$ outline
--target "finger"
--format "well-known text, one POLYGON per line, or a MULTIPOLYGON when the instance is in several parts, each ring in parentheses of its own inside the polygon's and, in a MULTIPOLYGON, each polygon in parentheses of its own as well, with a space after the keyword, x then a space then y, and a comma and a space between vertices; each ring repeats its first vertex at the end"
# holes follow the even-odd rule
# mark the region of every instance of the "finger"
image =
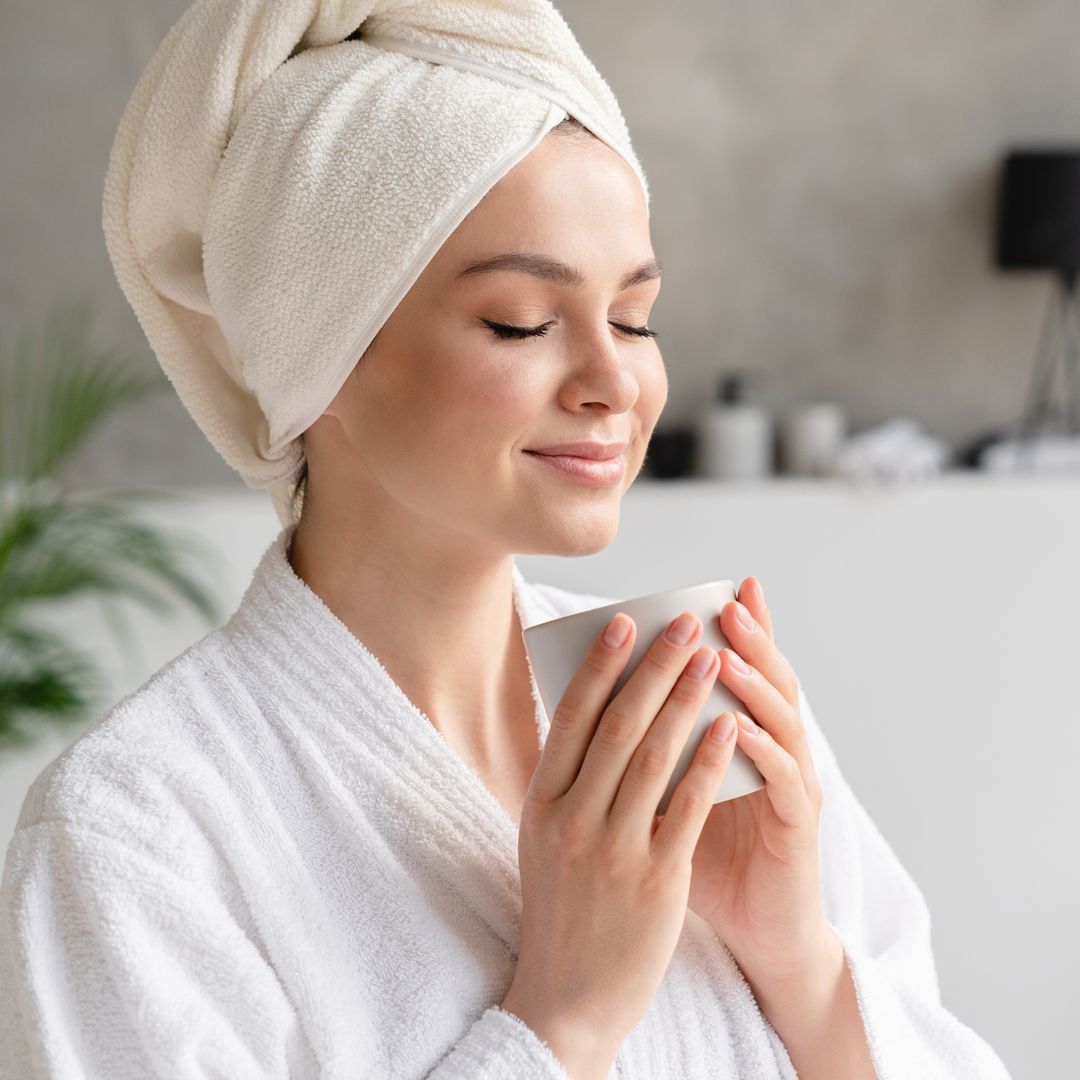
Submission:
POLYGON ((744 662, 745 672, 739 670, 740 655, 732 649, 726 648, 720 651, 721 664, 718 679, 744 703, 758 724, 766 728, 773 739, 805 769, 812 768, 812 761, 798 704, 792 705, 782 693, 754 667, 744 662))
POLYGON ((579 668, 566 687, 550 719, 549 731, 529 789, 532 796, 542 801, 552 801, 564 795, 573 784, 592 739, 597 723, 616 683, 631 655, 636 637, 636 624, 626 613, 617 612, 591 644, 579 668), (612 646, 605 642, 605 635, 609 629, 621 627, 629 632, 620 645, 612 646))
POLYGON ((746 606, 739 601, 732 601, 724 605, 720 612, 720 628, 723 635, 745 661, 759 671, 765 679, 778 689, 792 707, 798 708, 798 679, 790 663, 746 606))
POLYGON ((690 767, 674 791, 665 813, 654 827, 652 846, 655 858, 674 868, 684 865, 691 860, 705 822, 712 808, 731 761, 737 741, 736 726, 732 713, 724 713, 701 738, 690 767), (718 738, 720 725, 726 717, 732 720, 726 738, 718 738))
POLYGON ((611 700, 600 719, 574 785, 573 799, 606 816, 610 812, 630 760, 670 694, 691 656, 698 648, 703 630, 700 620, 693 612, 683 612, 657 637, 619 691, 611 700), (671 638, 688 623, 692 629, 690 639, 682 643, 671 638), (681 619, 685 615, 690 617, 685 623, 681 619))
POLYGON ((800 763, 790 754, 762 727, 758 725, 745 713, 740 711, 736 713, 738 720, 737 743, 751 759, 766 782, 766 794, 778 817, 784 824, 796 828, 805 828, 813 823, 815 814, 813 804, 806 788, 800 763))
POLYGON ((609 817, 609 826, 617 842, 621 839, 631 840, 648 833, 661 800, 696 721, 701 714, 715 681, 719 666, 716 652, 708 646, 701 646, 694 654, 635 751, 621 781, 609 817))
POLYGON ((754 618, 763 627, 769 639, 774 639, 773 627, 770 613, 764 599, 763 587, 756 577, 751 576, 744 580, 738 591, 737 597, 740 602, 749 609, 754 618))

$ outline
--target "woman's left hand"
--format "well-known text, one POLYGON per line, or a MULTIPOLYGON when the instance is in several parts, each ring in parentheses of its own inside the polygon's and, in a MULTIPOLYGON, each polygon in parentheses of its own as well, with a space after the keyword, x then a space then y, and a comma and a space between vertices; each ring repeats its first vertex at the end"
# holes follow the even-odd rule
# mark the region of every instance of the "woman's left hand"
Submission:
POLYGON ((767 782, 763 789, 714 805, 706 821, 693 856, 689 907, 709 924, 728 947, 743 971, 761 977, 781 977, 799 972, 817 961, 833 933, 822 912, 819 885, 818 827, 822 795, 801 720, 797 677, 773 640, 772 622, 758 580, 745 578, 737 594, 740 602, 729 602, 718 612, 721 631, 734 648, 721 649, 720 681, 746 705, 746 711, 737 713, 737 744, 750 757, 767 782), (742 727, 748 713, 758 722, 752 735, 742 727), (739 614, 750 614, 750 627, 740 622, 739 614), (748 670, 739 672, 740 656, 748 670))

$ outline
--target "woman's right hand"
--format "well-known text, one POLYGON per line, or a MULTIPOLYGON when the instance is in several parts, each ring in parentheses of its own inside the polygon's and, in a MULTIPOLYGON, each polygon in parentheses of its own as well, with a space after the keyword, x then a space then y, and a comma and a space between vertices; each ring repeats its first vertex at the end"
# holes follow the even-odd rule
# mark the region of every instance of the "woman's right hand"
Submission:
POLYGON ((637 627, 625 613, 618 613, 608 624, 629 623, 626 641, 612 649, 599 634, 559 702, 523 806, 519 834, 519 864, 523 901, 518 966, 502 1007, 520 1017, 543 1038, 573 1077, 605 1077, 621 1043, 646 1012, 670 962, 686 916, 694 848, 733 754, 735 737, 717 741, 707 732, 661 821, 656 812, 674 767, 719 671, 716 651, 707 646, 696 647, 703 629, 697 616, 685 611, 693 633, 683 645, 670 639, 670 626, 653 644, 616 696, 607 701, 632 652, 637 627), (704 674, 693 678, 688 660, 705 659, 704 674))

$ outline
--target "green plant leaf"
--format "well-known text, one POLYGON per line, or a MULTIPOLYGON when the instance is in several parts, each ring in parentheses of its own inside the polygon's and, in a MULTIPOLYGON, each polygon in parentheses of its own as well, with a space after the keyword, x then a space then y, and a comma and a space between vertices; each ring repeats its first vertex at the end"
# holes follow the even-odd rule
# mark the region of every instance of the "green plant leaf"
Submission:
POLYGON ((86 720, 105 691, 105 686, 95 665, 57 634, 35 627, 21 625, 7 628, 0 639, 0 750, 27 746, 33 742, 43 721, 68 727, 86 720))
POLYGON ((87 341, 90 320, 90 300, 86 295, 54 305, 36 339, 27 331, 20 331, 13 356, 5 355, 0 363, 0 400, 3 404, 4 447, 0 452, 0 479, 14 478, 28 485, 53 474, 87 436, 120 408, 170 385, 157 367, 137 366, 131 356, 99 351, 87 341))
POLYGON ((223 617, 212 596, 182 567, 181 552, 198 550, 198 538, 170 537, 135 519, 131 508, 105 500, 89 501, 69 499, 45 504, 23 503, 8 522, 0 523, 0 627, 9 619, 12 611, 31 601, 56 600, 94 591, 118 594, 138 601, 164 615, 175 608, 163 586, 179 595, 212 623, 223 617))
MULTIPOLYGON (((86 718, 105 692, 104 680, 94 663, 62 635, 32 626, 34 612, 87 595, 101 600, 114 635, 132 637, 122 622, 119 601, 134 601, 162 615, 172 610, 177 599, 195 608, 209 623, 220 623, 224 617, 212 595, 185 564, 191 558, 212 565, 214 550, 199 537, 165 533, 138 519, 137 510, 144 488, 95 493, 65 491, 54 475, 89 435, 115 411, 169 385, 157 367, 142 371, 127 358, 95 349, 88 342, 89 304, 86 298, 55 306, 39 336, 20 331, 13 354, 0 353, 0 748, 28 744, 44 723, 68 725, 86 718)), ((159 501, 175 494, 152 488, 149 493, 159 501)))

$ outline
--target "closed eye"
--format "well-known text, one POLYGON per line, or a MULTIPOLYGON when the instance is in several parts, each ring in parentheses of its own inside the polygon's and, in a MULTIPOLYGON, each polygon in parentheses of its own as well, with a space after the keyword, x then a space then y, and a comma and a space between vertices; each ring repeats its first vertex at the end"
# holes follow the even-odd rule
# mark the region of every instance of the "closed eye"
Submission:
MULTIPOLYGON (((536 337, 545 336, 550 324, 543 324, 537 327, 521 327, 505 324, 499 324, 486 319, 481 320, 501 339, 536 337)), ((659 336, 658 332, 645 326, 635 327, 614 323, 610 323, 621 331, 631 336, 641 338, 654 338, 659 336)))

